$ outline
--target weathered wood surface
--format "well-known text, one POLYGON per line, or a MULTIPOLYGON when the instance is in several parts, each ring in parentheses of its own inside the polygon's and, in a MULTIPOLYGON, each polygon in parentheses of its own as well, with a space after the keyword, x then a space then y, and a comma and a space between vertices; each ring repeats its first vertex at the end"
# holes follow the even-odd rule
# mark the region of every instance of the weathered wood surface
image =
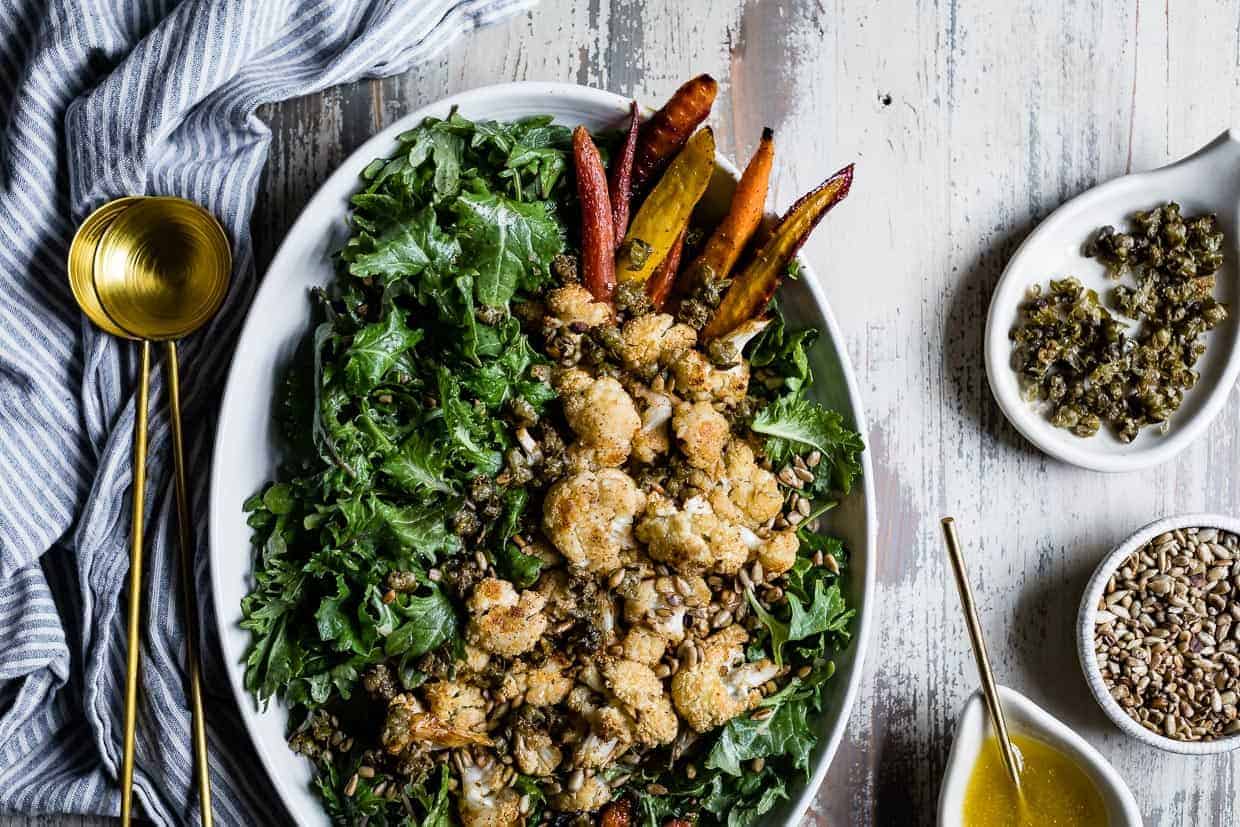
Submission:
MULTIPOLYGON (((1235 398, 1205 437, 1177 460, 1153 471, 1109 477, 1064 466, 1039 454, 1009 427, 990 396, 982 363, 982 330, 990 293, 1014 246, 1058 203, 1108 177, 1160 165, 1198 147, 1234 121, 1240 108, 1240 8, 1234 2, 1136 3, 1072 0, 906 2, 893 0, 545 0, 537 9, 479 34, 406 76, 359 84, 269 109, 274 143, 255 223, 260 262, 266 262, 301 207, 329 172, 366 137, 405 112, 458 90, 513 79, 574 81, 659 101, 687 76, 709 70, 722 84, 714 122, 723 151, 740 158, 752 151, 764 124, 776 129, 779 151, 772 196, 777 208, 850 159, 858 162, 857 179, 848 203, 826 221, 807 248, 845 333, 867 406, 880 512, 878 612, 863 689, 842 745, 807 824, 931 824, 955 715, 976 682, 951 579, 937 539, 937 516, 954 513, 970 548, 975 586, 999 677, 1069 722, 1107 755, 1129 781, 1149 825, 1230 824, 1239 819, 1240 761, 1232 757, 1189 759, 1138 746, 1111 727, 1091 699, 1077 664, 1072 636, 1080 590, 1101 554, 1131 531, 1157 516, 1193 510, 1240 511, 1235 398)), ((24 821, 0 818, 0 824, 93 825, 81 819, 24 821)))

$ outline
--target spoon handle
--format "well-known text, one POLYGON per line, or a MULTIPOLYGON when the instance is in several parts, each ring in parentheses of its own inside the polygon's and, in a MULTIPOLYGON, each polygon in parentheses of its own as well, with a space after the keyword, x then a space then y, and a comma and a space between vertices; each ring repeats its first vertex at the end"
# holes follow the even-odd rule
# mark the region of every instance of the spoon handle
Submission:
POLYGON ((195 765, 195 775, 199 798, 201 827, 212 827, 212 816, 206 724, 201 688, 201 664, 199 648, 200 631, 193 571, 193 548, 184 455, 184 444, 180 406, 179 370, 176 342, 169 339, 167 343, 167 361, 175 475, 176 500, 179 531, 180 569, 187 636, 189 695, 192 713, 192 737, 195 765))
POLYGON ((1010 739, 1003 707, 999 697, 997 684, 988 657, 979 617, 968 577, 953 518, 947 516, 941 520, 945 543, 954 574, 983 689, 983 695, 996 731, 1004 765, 1016 790, 1020 792, 1020 763, 1010 739))
POLYGON ((140 623, 142 598, 144 514, 146 473, 147 429, 151 344, 144 339, 141 349, 141 360, 136 404, 132 486, 132 508, 127 645, 127 660, 124 703, 121 813, 122 826, 127 827, 131 824, 137 702, 140 649, 140 623))

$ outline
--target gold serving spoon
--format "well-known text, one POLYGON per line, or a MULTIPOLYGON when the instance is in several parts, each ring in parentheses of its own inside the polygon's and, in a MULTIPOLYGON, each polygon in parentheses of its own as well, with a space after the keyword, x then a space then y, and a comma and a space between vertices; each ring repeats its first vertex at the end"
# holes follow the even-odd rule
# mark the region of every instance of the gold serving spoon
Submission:
POLYGON ((200 676, 199 625, 193 581, 191 528, 185 467, 176 340, 196 331, 217 312, 227 292, 231 269, 231 254, 226 235, 214 216, 193 202, 171 197, 129 197, 106 203, 89 216, 72 240, 69 256, 69 278, 77 302, 92 322, 111 334, 141 342, 141 360, 135 425, 130 584, 122 773, 121 823, 131 823, 140 631, 145 475, 151 341, 166 342, 180 553, 180 566, 188 642, 188 667, 195 769, 202 827, 212 826, 208 755, 200 676))
POLYGON ((953 518, 946 517, 941 520, 945 543, 952 566, 966 622, 982 685, 984 697, 991 721, 995 729, 1004 764, 1017 795, 1018 806, 1023 810, 1025 805, 1021 784, 1021 763, 1017 752, 1010 739, 1006 721, 993 672, 988 657, 979 617, 968 578, 953 518))

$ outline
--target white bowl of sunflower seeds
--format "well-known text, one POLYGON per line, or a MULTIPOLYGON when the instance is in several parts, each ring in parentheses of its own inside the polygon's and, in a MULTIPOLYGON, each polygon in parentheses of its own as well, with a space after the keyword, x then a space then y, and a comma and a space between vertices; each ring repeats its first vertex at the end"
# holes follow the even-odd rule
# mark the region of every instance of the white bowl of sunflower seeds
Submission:
POLYGON ((1102 708, 1121 730, 1143 742, 1170 752, 1195 755, 1215 754, 1240 749, 1240 519, 1212 514, 1192 514, 1159 520, 1138 531, 1104 558, 1086 587, 1078 615, 1078 653, 1091 691, 1102 708))

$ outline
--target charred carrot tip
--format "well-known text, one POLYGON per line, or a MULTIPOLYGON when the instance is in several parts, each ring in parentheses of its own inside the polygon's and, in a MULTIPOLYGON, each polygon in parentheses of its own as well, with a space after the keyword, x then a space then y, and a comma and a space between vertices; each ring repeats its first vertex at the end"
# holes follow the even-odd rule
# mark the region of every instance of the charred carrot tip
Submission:
POLYGON ((772 128, 768 127, 764 127, 761 136, 761 141, 766 142, 773 140, 774 132, 772 128))

